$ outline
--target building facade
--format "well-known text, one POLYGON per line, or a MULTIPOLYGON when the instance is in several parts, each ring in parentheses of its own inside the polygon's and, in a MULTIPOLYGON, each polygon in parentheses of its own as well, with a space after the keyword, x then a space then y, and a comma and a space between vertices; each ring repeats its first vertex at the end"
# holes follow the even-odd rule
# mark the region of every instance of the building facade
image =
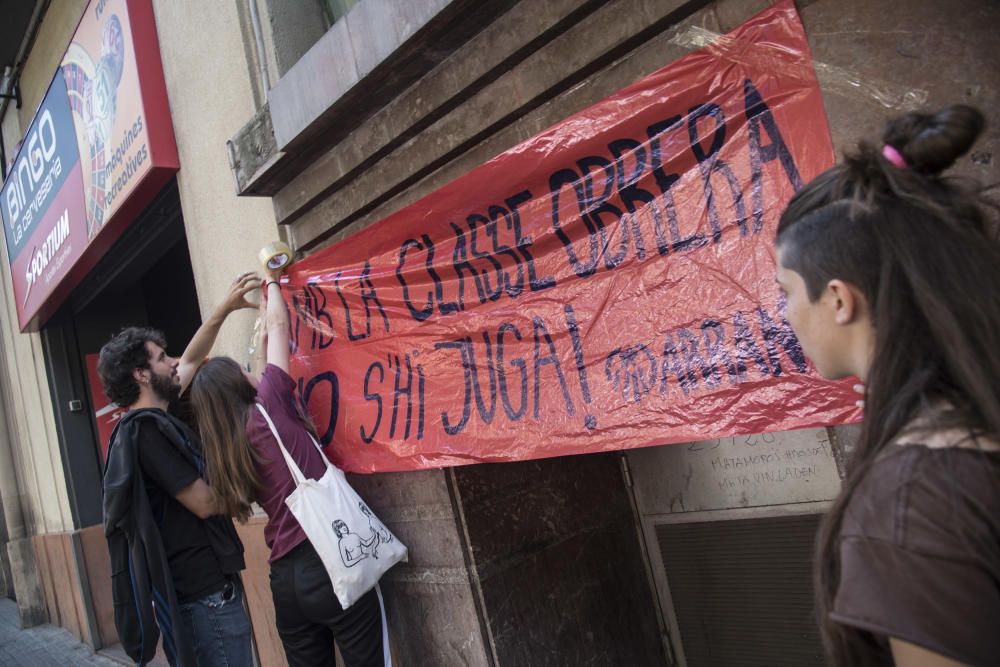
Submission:
MULTIPOLYGON (((727 32, 771 4, 766 0, 330 0, 146 0, 154 19, 178 169, 123 222, 123 231, 30 333, 23 333, 10 271, 0 269, 0 510, 0 586, 18 601, 25 624, 61 624, 97 650, 116 645, 100 500, 102 398, 91 387, 88 359, 122 325, 147 324, 164 330, 175 354, 226 292, 234 275, 255 267, 257 250, 280 237, 301 256, 351 236, 524 140, 727 32)), ((842 456, 854 429, 836 427, 534 461, 351 477, 357 490, 410 550, 410 561, 391 570, 384 582, 391 641, 399 665, 631 665, 820 664, 818 638, 812 622, 809 559, 817 518, 839 489, 842 456)), ((860 0, 798 0, 837 151, 878 132, 884 118, 899 111, 964 101, 985 110, 991 126, 957 170, 989 183, 999 180, 1000 66, 991 48, 1000 8, 988 0, 864 2, 860 0)), ((16 31, 17 48, 0 87, 6 176, 81 20, 107 0, 39 0, 16 31)), ((260 665, 284 665, 271 608, 263 516, 238 527, 247 551, 246 586, 260 665)), ((247 362, 255 314, 243 311, 227 320, 214 351, 247 362)))

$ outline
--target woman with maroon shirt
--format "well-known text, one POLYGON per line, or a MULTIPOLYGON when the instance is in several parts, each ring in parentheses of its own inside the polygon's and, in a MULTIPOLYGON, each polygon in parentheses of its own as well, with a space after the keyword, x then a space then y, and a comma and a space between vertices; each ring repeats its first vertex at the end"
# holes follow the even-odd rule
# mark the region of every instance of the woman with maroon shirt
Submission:
POLYGON ((307 478, 320 479, 326 470, 322 455, 312 442, 313 430, 295 394, 296 384, 289 375, 289 328, 287 311, 278 283, 280 270, 269 274, 263 289, 265 337, 261 344, 266 353, 266 363, 259 381, 244 372, 234 360, 220 356, 205 363, 192 382, 191 399, 204 444, 207 477, 221 503, 232 516, 243 522, 252 514, 251 503, 256 501, 266 513, 265 541, 270 548, 271 586, 277 627, 290 667, 333 666, 335 641, 347 667, 391 665, 381 593, 377 586, 344 611, 339 603, 323 563, 284 501, 296 487, 274 436, 254 403, 264 406, 289 453, 307 478))
POLYGON ((777 235, 778 282, 787 299, 787 318, 818 372, 827 378, 859 377, 865 384, 865 418, 861 440, 852 452, 844 487, 821 525, 816 557, 817 606, 824 642, 835 666, 891 665, 937 667, 960 665, 1000 665, 1000 322, 1000 252, 990 214, 997 208, 982 197, 979 185, 940 176, 970 148, 983 127, 983 115, 968 106, 950 106, 934 115, 911 113, 889 121, 879 147, 863 142, 856 152, 809 183, 792 198, 779 223, 777 235))

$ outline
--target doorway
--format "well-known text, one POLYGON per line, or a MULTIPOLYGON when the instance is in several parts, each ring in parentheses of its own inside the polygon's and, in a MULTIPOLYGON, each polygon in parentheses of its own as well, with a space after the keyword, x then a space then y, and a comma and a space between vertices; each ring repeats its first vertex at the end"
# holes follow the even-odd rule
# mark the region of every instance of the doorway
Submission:
POLYGON ((176 183, 171 182, 115 243, 41 332, 46 364, 74 523, 79 529, 101 523, 101 482, 107 441, 116 416, 96 377, 96 357, 103 345, 116 333, 126 326, 146 326, 161 329, 168 341, 168 352, 178 355, 200 324, 200 313, 176 183))
POLYGON ((815 428, 801 431, 740 436, 626 451, 624 455, 660 615, 661 630, 676 667, 743 667, 787 665, 823 665, 824 659, 812 603, 812 551, 819 518, 839 492, 841 483, 827 428, 815 428))

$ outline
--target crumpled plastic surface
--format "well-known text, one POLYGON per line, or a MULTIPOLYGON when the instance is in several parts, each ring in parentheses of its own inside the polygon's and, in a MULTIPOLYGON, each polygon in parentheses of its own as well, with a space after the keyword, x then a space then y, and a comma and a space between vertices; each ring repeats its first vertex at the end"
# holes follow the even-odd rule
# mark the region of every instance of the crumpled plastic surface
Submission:
POLYGON ((841 423, 860 418, 849 384, 824 381, 815 374, 784 318, 774 279, 773 236, 780 212, 794 190, 834 163, 830 135, 805 35, 792 1, 772 6, 718 41, 675 62, 500 155, 388 218, 291 266, 283 289, 292 313, 293 374, 331 460, 346 471, 394 471, 586 453, 841 423))

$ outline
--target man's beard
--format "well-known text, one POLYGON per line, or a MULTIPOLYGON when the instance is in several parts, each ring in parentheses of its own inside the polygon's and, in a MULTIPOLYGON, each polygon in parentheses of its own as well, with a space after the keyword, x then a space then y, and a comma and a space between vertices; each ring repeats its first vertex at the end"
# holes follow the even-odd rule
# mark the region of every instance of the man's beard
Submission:
POLYGON ((162 376, 156 373, 151 373, 150 386, 157 397, 170 403, 178 399, 180 392, 180 387, 173 382, 172 376, 162 376))

